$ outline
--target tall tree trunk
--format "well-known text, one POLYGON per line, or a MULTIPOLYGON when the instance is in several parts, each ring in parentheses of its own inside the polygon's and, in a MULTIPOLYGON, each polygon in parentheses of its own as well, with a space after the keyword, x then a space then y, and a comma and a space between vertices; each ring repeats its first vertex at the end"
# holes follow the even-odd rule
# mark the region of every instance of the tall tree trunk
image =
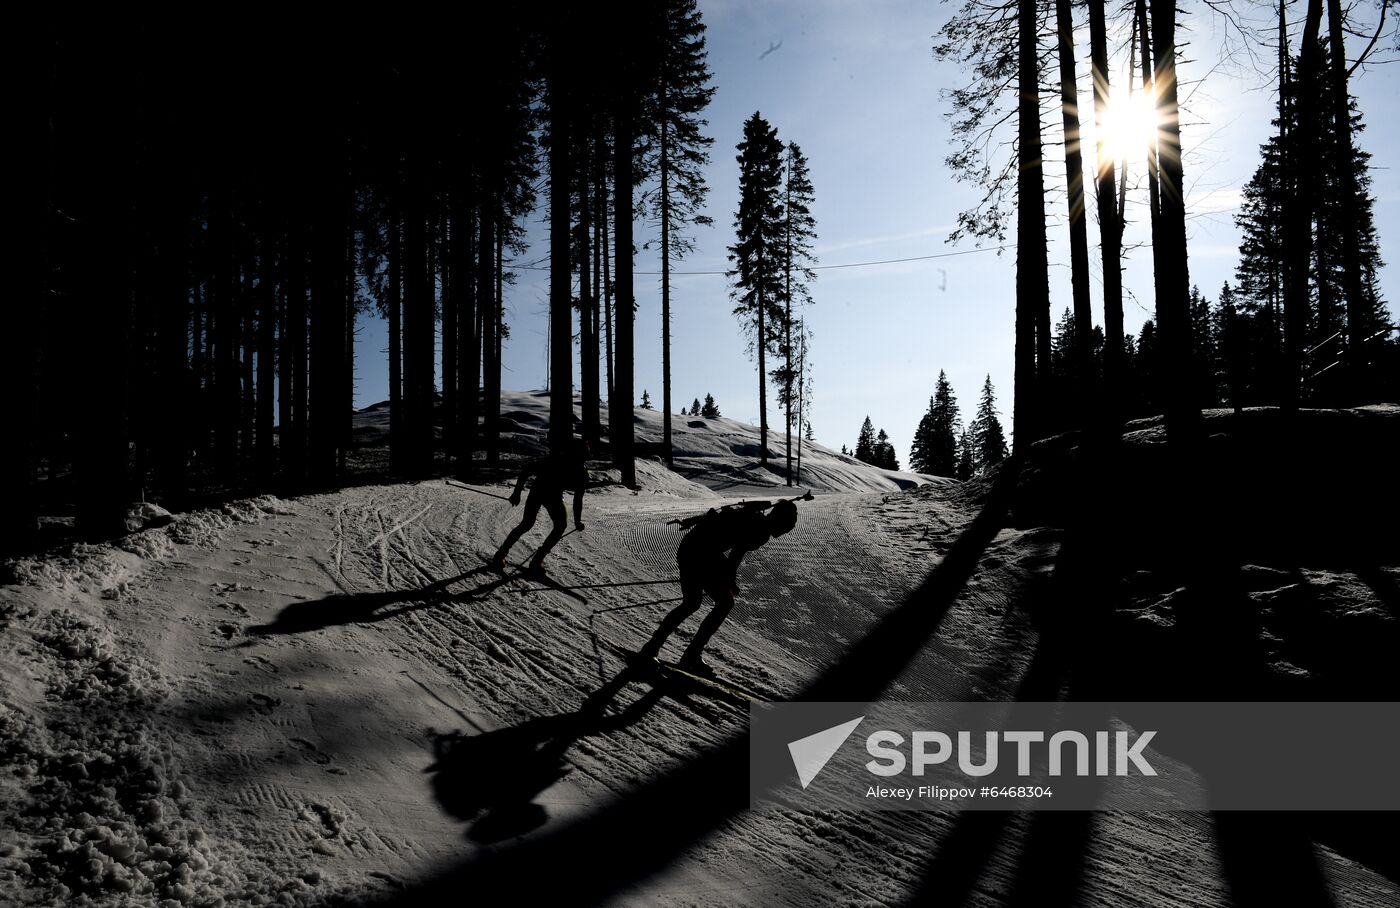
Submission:
POLYGON ((1061 104, 1063 124, 1070 240, 1074 341, 1071 351, 1071 390, 1075 398, 1071 409, 1079 413, 1081 426, 1086 425, 1091 408, 1092 338, 1092 323, 1085 194, 1074 43, 1074 27, 1071 0, 1056 0, 1056 8, 1061 104))
MULTIPOLYGON (((475 336, 474 306, 470 316, 462 300, 465 291, 458 284, 470 282, 474 248, 473 241, 456 217, 454 208, 449 226, 449 212, 445 208, 440 215, 437 246, 441 293, 442 338, 441 342, 442 386, 440 415, 443 444, 450 457, 472 449, 471 440, 459 447, 459 434, 465 425, 459 395, 464 394, 465 374, 468 367, 461 355, 467 347, 458 332, 475 336), (462 268, 463 256, 469 264, 462 268)), ((455 200, 448 205, 455 206, 455 200)))
POLYGON ((236 352, 238 336, 237 268, 235 261, 231 195, 225 187, 219 187, 211 198, 209 237, 212 272, 210 291, 213 303, 215 358, 213 371, 215 407, 214 445, 217 470, 223 478, 231 478, 237 473, 237 450, 240 395, 236 352))
POLYGON ((205 398, 207 371, 207 317, 205 299, 199 266, 195 263, 190 283, 191 308, 190 377, 190 393, 193 410, 191 414, 191 441, 193 456, 197 461, 206 454, 208 445, 206 413, 207 405, 205 398))
MULTIPOLYGON (((477 243, 474 260, 476 277, 470 322, 463 314, 463 323, 471 331, 479 322, 481 329, 479 336, 464 339, 462 365, 464 372, 462 394, 464 405, 462 432, 468 466, 476 448, 478 428, 478 413, 484 410, 488 435, 496 428, 500 405, 499 387, 493 399, 489 391, 482 402, 480 382, 481 358, 487 349, 494 346, 494 338, 487 337, 487 325, 492 326, 490 333, 494 334, 495 316, 493 310, 495 269, 497 200, 493 191, 486 189, 480 195, 477 210, 477 243)), ((463 258, 462 267, 467 268, 468 259, 463 258)), ((490 384, 490 370, 488 366, 487 375, 490 384)))
MULTIPOLYGON (((1154 97, 1156 91, 1151 41, 1146 0, 1138 0, 1136 8, 1136 20, 1141 52, 1142 90, 1150 97, 1154 97)), ((1149 219, 1155 239, 1157 229, 1160 212, 1160 160, 1158 144, 1159 135, 1154 133, 1146 145, 1146 163, 1149 194, 1149 219)))
POLYGON ((402 292, 402 220, 396 193, 387 226, 388 234, 387 254, 388 262, 388 365, 390 432, 389 437, 391 471, 398 472, 404 469, 404 431, 401 322, 402 292))
POLYGON ((1037 334, 1043 321, 1048 321, 1049 296, 1039 102, 1038 21, 1036 0, 1018 0, 1018 163, 1015 388, 1013 411, 1016 453, 1023 453, 1039 436, 1042 398, 1037 370, 1037 334))
POLYGON ((615 117, 614 174, 616 305, 616 340, 614 385, 610 403, 610 437, 615 463, 619 468, 623 485, 636 488, 633 409, 634 393, 634 350, 633 333, 635 316, 633 246, 633 169, 634 141, 633 98, 623 97, 615 117))
POLYGON ((494 466, 498 464, 500 451, 499 401, 501 396, 503 339, 505 332, 503 309, 504 259, 504 228, 497 231, 495 279, 493 301, 494 340, 490 378, 491 398, 497 402, 496 408, 489 411, 491 423, 489 431, 487 453, 488 463, 494 466))
POLYGON ((1313 183, 1317 178, 1317 133, 1320 127, 1315 88, 1322 72, 1319 60, 1317 37, 1322 29, 1322 0, 1308 0, 1308 17, 1303 24, 1302 47, 1298 54, 1298 110, 1295 129, 1292 133, 1290 166, 1284 171, 1288 184, 1288 206, 1284 213, 1284 347, 1284 366, 1282 370, 1282 406, 1288 411, 1297 410, 1302 390, 1302 363, 1310 312, 1308 275, 1312 260, 1313 183))
POLYGON ((799 327, 799 348, 800 352, 798 363, 798 391, 797 410, 798 418, 796 472, 795 480, 800 486, 801 467, 802 463, 804 434, 806 378, 805 361, 807 347, 805 321, 799 327))
POLYGON ((1362 391, 1365 353, 1361 346, 1365 340, 1365 316, 1366 292, 1361 257, 1358 227, 1361 201, 1354 170, 1355 153, 1350 112, 1350 101, 1344 32, 1344 21, 1340 0, 1327 0, 1331 65, 1331 102, 1337 146, 1335 152, 1341 180, 1340 190, 1348 214, 1340 219, 1342 247, 1342 283, 1345 296, 1346 327, 1342 404, 1356 404, 1362 391))
POLYGON ((292 382, 293 351, 290 343, 291 305, 290 275, 292 268, 290 260, 293 248, 288 224, 284 221, 282 225, 282 250, 281 273, 277 297, 277 332, 276 343, 277 375, 278 463, 283 472, 287 472, 291 428, 293 421, 292 382))
POLYGON ((673 465, 672 436, 670 302, 670 274, 671 240, 669 181, 669 139, 668 124, 664 115, 661 119, 659 150, 660 199, 661 209, 661 234, 662 306, 661 312, 662 328, 663 410, 663 451, 667 466, 673 465))
MULTIPOLYGON (((760 415, 760 464, 766 466, 768 459, 768 432, 766 387, 767 379, 766 360, 768 327, 766 323, 765 312, 767 304, 761 288, 764 277, 759 277, 760 287, 756 294, 758 304, 757 309, 757 346, 760 415)), ((765 275, 768 266, 762 252, 759 252, 758 275, 765 275)))
POLYGON ((482 328, 481 353, 483 362, 482 427, 487 464, 495 465, 499 458, 499 418, 501 410, 501 374, 498 356, 499 344, 498 334, 500 322, 499 305, 501 236, 505 231, 500 223, 502 207, 498 199, 488 197, 482 209, 479 267, 478 306, 482 328))
POLYGON ((1123 419, 1122 386, 1125 377, 1121 250, 1122 232, 1122 213, 1116 201, 1114 162, 1106 159, 1106 144, 1104 140, 1110 91, 1106 26, 1104 0, 1088 0, 1096 143, 1096 204, 1100 229, 1105 341, 1102 383, 1105 413, 1108 425, 1116 427, 1123 419))
POLYGON ((409 475, 420 478, 429 475, 433 468, 434 331, 435 326, 428 232, 429 204, 425 153, 417 136, 406 166, 403 281, 404 285, 404 404, 407 447, 406 467, 409 475))
POLYGON ((785 379, 784 383, 785 455, 786 486, 793 487, 792 429, 792 369, 793 365, 792 336, 792 277, 793 259, 790 180, 792 154, 790 147, 787 152, 789 179, 785 181, 785 248, 784 252, 785 280, 784 301, 785 305, 784 324, 785 379))
POLYGON ((73 472, 76 532, 89 539, 109 538, 125 534, 125 508, 130 499, 128 399, 130 328, 132 321, 131 239, 134 226, 126 214, 131 204, 133 129, 126 116, 130 99, 138 94, 119 51, 95 36, 85 40, 84 29, 78 29, 79 38, 67 51, 80 64, 68 73, 55 72, 60 109, 69 106, 69 118, 55 120, 55 172, 71 176, 70 197, 55 199, 65 221, 73 255, 73 266, 60 277, 69 283, 64 294, 75 344, 70 363, 74 371, 73 472), (76 74, 106 71, 111 78, 79 83, 76 74))
POLYGON ((600 203, 598 207, 602 237, 600 245, 602 250, 602 270, 600 283, 603 295, 603 313, 605 340, 605 353, 604 362, 610 421, 612 412, 611 404, 615 395, 614 366, 614 324, 612 298, 615 285, 611 263, 609 237, 609 201, 605 182, 600 175, 600 203))
POLYGON ((256 452, 259 473, 264 477, 270 476, 275 468, 275 452, 274 439, 276 340, 277 302, 275 272, 275 251, 270 228, 261 248, 258 305, 256 420, 256 452))
POLYGON ((593 230, 592 247, 592 297, 589 305, 592 323, 590 331, 592 346, 589 352, 592 362, 592 373, 596 391, 591 401, 585 401, 583 418, 586 426, 592 426, 590 441, 596 446, 601 438, 601 401, 605 388, 610 398, 611 380, 610 373, 605 387, 602 376, 602 332, 605 326, 602 317, 605 272, 602 264, 607 253, 607 238, 605 230, 607 202, 603 162, 607 146, 599 133, 593 141, 593 171, 588 188, 593 200, 590 209, 593 230))
MULTIPOLYGON (((172 509, 182 509, 188 490, 189 417, 193 410, 188 347, 190 339, 190 275, 187 213, 189 209, 185 176, 181 176, 166 187, 161 212, 162 223, 157 228, 158 310, 156 374, 160 385, 155 391, 163 405, 155 429, 159 445, 155 464, 164 503, 172 509)), ((176 165, 170 173, 182 173, 176 165)))
POLYGON ((255 423, 256 401, 255 363, 256 349, 256 319, 259 308, 259 297, 261 292, 257 252, 254 235, 260 226, 251 222, 246 228, 248 234, 242 238, 243 254, 243 275, 239 300, 240 306, 239 316, 241 356, 239 362, 240 406, 239 411, 240 461, 250 467, 255 461, 255 423))
POLYGON ((354 387, 354 345, 356 326, 358 289, 355 230, 353 224, 353 196, 347 194, 345 201, 345 232, 343 253, 344 303, 343 313, 345 322, 344 348, 341 385, 341 417, 338 423, 338 470, 341 476, 346 475, 348 455, 353 437, 354 387))
POLYGON ((595 444, 599 438, 599 383, 597 299, 591 273, 594 269, 594 249, 592 245, 593 221, 590 201, 592 168, 590 141, 580 145, 584 153, 584 160, 579 163, 579 294, 581 417, 583 437, 595 444))
POLYGON ((0 511, 0 558, 31 549, 38 540, 38 441, 40 434, 39 338, 47 307, 50 210, 53 206, 50 172, 53 160, 51 87, 53 80, 49 65, 23 69, 24 81, 10 97, 14 107, 12 140, 18 154, 11 167, 27 178, 12 181, 18 197, 9 207, 14 263, 11 291, 14 296, 4 311, 0 339, 0 380, 13 390, 13 422, 4 444, 0 444, 0 479, 11 498, 0 511))
POLYGON ((1151 7, 1153 48, 1156 56, 1156 84, 1159 131, 1158 148, 1160 196, 1159 230, 1154 236, 1154 280, 1157 295, 1156 304, 1162 355, 1159 360, 1165 373, 1165 412, 1169 443, 1192 444, 1202 416, 1193 392, 1197 384, 1192 369, 1192 332, 1184 198, 1184 184, 1176 67, 1175 20, 1176 0, 1155 0, 1151 7))
MULTIPOLYGON (((553 451, 562 452, 572 435, 572 313, 570 175, 570 112, 561 82, 564 77, 561 64, 556 59, 549 86, 550 132, 549 166, 550 218, 550 352, 550 443, 553 451)), ((563 52, 556 47, 553 52, 557 56, 563 52)))
POLYGON ((294 213, 288 232, 287 291, 287 336, 282 354, 290 358, 290 382, 286 392, 290 397, 291 424, 283 426, 284 468, 292 480, 302 480, 306 477, 307 459, 308 396, 307 263, 305 209, 297 208, 294 213))
POLYGON ((321 176, 313 215, 311 269, 312 311, 310 335, 309 436, 308 450, 310 475, 317 484, 325 483, 335 476, 338 468, 342 423, 350 414, 342 412, 345 356, 345 210, 344 187, 338 173, 321 176))

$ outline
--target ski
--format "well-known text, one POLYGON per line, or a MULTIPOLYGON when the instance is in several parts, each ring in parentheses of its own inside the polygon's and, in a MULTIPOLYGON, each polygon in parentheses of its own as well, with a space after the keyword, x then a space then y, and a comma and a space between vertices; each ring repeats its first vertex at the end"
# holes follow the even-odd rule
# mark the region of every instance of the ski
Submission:
POLYGON ((657 674, 664 680, 687 685, 742 706, 746 706, 755 702, 766 702, 764 697, 731 682, 690 672, 675 664, 653 658, 652 663, 657 674))

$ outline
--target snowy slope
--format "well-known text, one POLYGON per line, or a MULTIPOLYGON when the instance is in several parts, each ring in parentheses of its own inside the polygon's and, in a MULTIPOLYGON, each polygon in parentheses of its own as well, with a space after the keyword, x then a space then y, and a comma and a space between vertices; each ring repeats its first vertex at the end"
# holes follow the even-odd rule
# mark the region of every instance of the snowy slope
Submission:
MULTIPOLYGON (((745 731, 746 714, 716 699, 664 697, 643 682, 619 683, 623 652, 641 645, 674 599, 676 529, 666 522, 723 501, 725 476, 761 477, 734 448, 754 431, 736 424, 677 438, 692 463, 714 460, 689 478, 648 465, 640 492, 611 485, 588 493, 584 532, 567 535, 548 562, 557 586, 482 572, 483 560, 517 518, 502 483, 459 488, 440 482, 367 486, 287 501, 260 499, 182 516, 171 526, 13 566, 20 583, 0 589, 0 903, 65 904, 83 896, 99 904, 313 904, 401 892, 491 850, 559 828, 745 731)), ((739 813, 738 817, 681 854, 664 872, 615 894, 616 904, 709 905, 893 904, 963 880, 967 905, 1026 903, 1024 865, 1047 848, 1076 848, 1084 905, 1225 906, 1231 900, 1207 816, 1089 815, 1067 828, 1012 814, 994 833, 946 814, 739 813)), ((775 699, 792 695, 902 600, 973 516, 952 485, 934 483, 906 492, 833 492, 801 505, 798 528, 748 558, 739 578, 745 594, 710 649, 721 674, 775 699)), ((1016 695, 1037 645, 1037 629, 1015 603, 1053 570, 1060 533, 1034 528, 1001 531, 929 646, 889 692, 905 699, 1008 699, 1016 695)), ((1322 868, 1346 905, 1396 904, 1396 886, 1328 848, 1317 849, 1322 868)), ((569 888, 545 869, 518 881, 518 899, 526 905, 569 888)), ((511 406, 524 435, 539 427, 539 402, 518 394, 511 406)), ((831 455, 830 483, 882 483, 831 455)), ((529 533, 512 559, 523 561, 543 537, 543 524, 529 533)), ((683 647, 694 618, 669 646, 683 647)))
MULTIPOLYGON (((765 468, 760 462, 760 428, 725 417, 714 419, 676 415, 672 417, 674 474, 648 466, 658 461, 663 432, 663 416, 658 410, 633 409, 635 437, 640 461, 639 472, 652 482, 641 481, 644 488, 664 487, 675 494, 684 494, 681 478, 729 495, 734 489, 762 491, 784 485, 785 439, 781 422, 770 425, 767 443, 769 462, 765 468)), ((801 488, 821 492, 850 491, 895 491, 946 480, 920 474, 881 470, 819 444, 802 442, 801 488)), ((549 416, 549 394, 544 391, 520 392, 504 391, 501 403, 501 425, 507 451, 533 455, 543 451, 549 416)), ((354 434, 358 444, 368 446, 385 444, 389 429, 389 409, 386 401, 356 413, 354 434)), ((581 414, 577 399, 574 408, 577 432, 581 414)), ((605 401, 602 414, 604 428, 609 424, 605 401)), ((793 457, 797 457, 797 441, 794 437, 793 457)))

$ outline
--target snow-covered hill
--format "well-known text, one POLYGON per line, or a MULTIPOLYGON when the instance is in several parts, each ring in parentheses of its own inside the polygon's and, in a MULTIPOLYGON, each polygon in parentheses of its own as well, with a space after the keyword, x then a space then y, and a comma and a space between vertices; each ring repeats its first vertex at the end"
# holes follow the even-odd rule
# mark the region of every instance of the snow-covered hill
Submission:
MULTIPOLYGON (((760 428, 724 416, 717 419, 672 415, 673 467, 669 472, 659 465, 664 415, 656 410, 635 408, 633 412, 635 438, 639 457, 639 480, 645 488, 685 496, 688 482, 727 495, 785 487, 785 440, 780 422, 769 427, 767 465, 760 464, 760 428)), ((948 480, 919 474, 882 470, 816 443, 803 442, 798 486, 818 492, 896 491, 948 480)), ((549 414, 549 393, 504 391, 501 400, 501 422, 505 450, 534 456, 544 450, 549 414)), ((389 403, 381 402, 356 413, 354 435, 358 445, 367 447, 385 444, 389 429, 389 403)), ((575 401, 576 431, 581 411, 575 401)), ((690 489, 689 494, 705 496, 700 489, 690 489)), ((798 442, 794 437, 793 450, 796 459, 798 442)), ((606 403, 602 423, 607 426, 606 403)))

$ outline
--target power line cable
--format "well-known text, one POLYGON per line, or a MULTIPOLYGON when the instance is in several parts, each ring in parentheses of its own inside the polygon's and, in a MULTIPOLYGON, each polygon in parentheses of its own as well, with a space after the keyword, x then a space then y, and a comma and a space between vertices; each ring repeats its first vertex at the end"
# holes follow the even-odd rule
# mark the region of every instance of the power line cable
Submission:
MULTIPOLYGON (((811 270, 832 270, 859 267, 876 266, 946 258, 1015 248, 1009 244, 993 247, 988 247, 897 259, 813 266, 811 270)), ((726 275, 731 273, 723 270, 699 271, 681 271, 673 270, 669 273, 674 276, 687 275, 726 275)), ((547 272, 550 268, 533 265, 512 266, 512 270, 533 270, 547 272)), ((660 275, 662 272, 642 271, 634 271, 634 275, 660 275)))

